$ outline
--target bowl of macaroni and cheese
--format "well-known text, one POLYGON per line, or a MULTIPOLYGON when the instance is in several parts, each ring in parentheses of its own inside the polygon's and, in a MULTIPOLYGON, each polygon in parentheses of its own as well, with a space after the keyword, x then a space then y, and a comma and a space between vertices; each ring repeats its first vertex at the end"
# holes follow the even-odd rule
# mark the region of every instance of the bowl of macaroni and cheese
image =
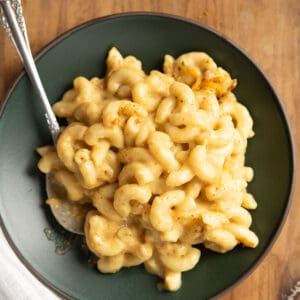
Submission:
POLYGON ((253 61, 235 45, 216 32, 192 21, 169 15, 144 13, 131 13, 101 18, 82 25, 68 32, 49 45, 37 58, 38 68, 54 112, 62 124, 62 130, 55 146, 52 142, 37 98, 25 75, 21 74, 10 91, 2 108, 0 123, 0 137, 2 144, 0 151, 0 203, 1 225, 12 247, 23 262, 41 281, 61 296, 68 299, 204 299, 218 295, 231 287, 255 268, 273 244, 286 216, 294 177, 293 145, 288 122, 280 101, 269 81, 253 61), (56 223, 48 205, 60 205, 67 202, 83 223, 84 236, 70 233, 56 223), (44 179, 46 174, 56 192, 47 198, 44 179))

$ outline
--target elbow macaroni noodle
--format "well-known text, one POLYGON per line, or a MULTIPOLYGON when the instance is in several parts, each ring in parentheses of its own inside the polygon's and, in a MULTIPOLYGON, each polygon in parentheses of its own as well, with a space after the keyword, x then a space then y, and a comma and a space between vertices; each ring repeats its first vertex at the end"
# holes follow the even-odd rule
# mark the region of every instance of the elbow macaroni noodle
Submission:
POLYGON ((252 221, 251 216, 247 209, 256 209, 256 203, 252 195, 247 192, 247 183, 252 180, 253 170, 245 165, 245 153, 248 139, 254 135, 252 130, 253 122, 247 109, 237 100, 232 92, 237 83, 205 53, 195 52, 184 54, 176 59, 166 54, 162 73, 155 70, 146 75, 139 60, 132 56, 123 57, 115 47, 108 52, 106 77, 102 79, 77 77, 74 81, 74 87, 65 93, 62 100, 52 105, 56 116, 67 118, 69 125, 64 128, 55 147, 49 145, 37 149, 41 157, 38 167, 43 173, 51 173, 52 177, 65 191, 65 200, 80 203, 90 202, 94 208, 87 213, 85 223, 85 237, 89 248, 98 258, 97 268, 104 273, 112 273, 126 267, 144 264, 147 271, 163 278, 164 289, 175 291, 181 286, 181 273, 192 269, 200 260, 200 251, 195 245, 202 243, 207 248, 222 253, 229 251, 240 243, 248 247, 256 247, 259 239, 249 228, 252 221))

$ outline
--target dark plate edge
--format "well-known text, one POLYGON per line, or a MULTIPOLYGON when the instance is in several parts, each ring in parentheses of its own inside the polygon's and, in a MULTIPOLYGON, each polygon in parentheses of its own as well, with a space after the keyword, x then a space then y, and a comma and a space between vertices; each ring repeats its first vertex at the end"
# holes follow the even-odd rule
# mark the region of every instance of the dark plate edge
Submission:
MULTIPOLYGON (((93 19, 83 23, 61 34, 48 44, 36 55, 34 59, 37 60, 47 53, 55 45, 75 32, 87 26, 106 20, 129 16, 151 16, 169 18, 189 23, 195 25, 213 33, 226 41, 241 52, 245 56, 248 58, 266 81, 274 95, 278 100, 278 105, 285 120, 290 142, 292 153, 291 157, 292 167, 292 172, 289 190, 290 191, 288 200, 280 222, 269 244, 255 263, 234 283, 210 298, 215 299, 227 293, 228 291, 237 286, 251 274, 265 258, 278 238, 287 218, 291 205, 295 190, 295 184, 296 172, 295 168, 296 162, 295 148, 295 143, 287 113, 282 101, 267 75, 263 71, 252 57, 248 53, 229 38, 223 34, 208 26, 196 21, 181 16, 158 12, 152 12, 136 11, 134 12, 117 13, 93 19)), ((53 285, 42 275, 34 269, 28 261, 22 255, 17 248, 6 230, 0 213, 0 226, 9 245, 26 268, 43 284, 58 295, 63 297, 66 299, 72 299, 71 297, 53 285)), ((22 71, 9 88, 0 107, 0 121, 6 105, 11 94, 20 80, 25 75, 25 71, 22 71)))

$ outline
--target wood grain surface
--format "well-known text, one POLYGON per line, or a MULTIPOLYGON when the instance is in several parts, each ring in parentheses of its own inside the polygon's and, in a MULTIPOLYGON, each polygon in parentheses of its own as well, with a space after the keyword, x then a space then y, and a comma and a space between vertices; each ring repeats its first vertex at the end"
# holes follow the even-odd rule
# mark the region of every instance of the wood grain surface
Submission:
MULTIPOLYGON (((282 99, 291 123, 296 147, 296 156, 299 156, 300 142, 300 45, 300 0, 194 0, 114 0, 24 0, 23 5, 32 49, 34 54, 38 53, 46 44, 65 31, 77 25, 94 18, 115 13, 134 11, 152 11, 169 13, 190 18, 207 25, 221 32, 233 40, 250 54, 266 73, 277 90, 282 99)), ((273 248, 259 266, 250 276, 219 299, 226 300, 281 299, 283 294, 289 294, 290 289, 300 278, 300 183, 297 179, 295 187, 293 201, 288 218, 273 248)), ((22 69, 22 65, 10 41, 0 28, 0 101, 3 101, 7 91, 22 69)), ((296 167, 299 174, 300 168, 299 159, 296 167)))

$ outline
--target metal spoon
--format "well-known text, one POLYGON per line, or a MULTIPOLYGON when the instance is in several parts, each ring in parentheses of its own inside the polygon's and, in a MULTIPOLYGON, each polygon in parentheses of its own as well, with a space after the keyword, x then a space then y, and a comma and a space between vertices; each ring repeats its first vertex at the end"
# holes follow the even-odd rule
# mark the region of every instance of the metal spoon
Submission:
MULTIPOLYGON (((47 97, 41 81, 31 52, 26 29, 25 21, 22 12, 21 0, 0 0, 0 23, 12 41, 24 65, 31 82, 43 104, 45 114, 44 114, 54 143, 55 145, 60 132, 60 128, 47 97)), ((49 201, 52 212, 57 221, 68 231, 79 234, 83 234, 83 228, 84 218, 81 217, 82 213, 79 213, 78 206, 68 201, 54 202, 49 201)), ((48 198, 54 197, 55 193, 49 176, 46 176, 46 186, 48 198)))

